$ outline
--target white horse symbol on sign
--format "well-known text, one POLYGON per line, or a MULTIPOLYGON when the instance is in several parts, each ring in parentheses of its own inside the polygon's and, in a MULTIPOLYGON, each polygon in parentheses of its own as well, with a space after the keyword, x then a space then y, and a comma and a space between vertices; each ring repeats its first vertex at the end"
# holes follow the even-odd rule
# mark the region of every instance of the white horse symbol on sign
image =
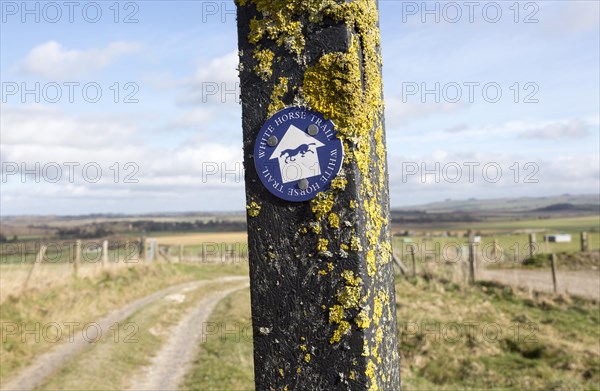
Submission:
POLYGON ((270 157, 270 159, 278 159, 279 166, 283 183, 287 183, 310 177, 316 176, 321 174, 317 149, 325 145, 320 141, 293 125, 291 125, 288 129, 270 157))

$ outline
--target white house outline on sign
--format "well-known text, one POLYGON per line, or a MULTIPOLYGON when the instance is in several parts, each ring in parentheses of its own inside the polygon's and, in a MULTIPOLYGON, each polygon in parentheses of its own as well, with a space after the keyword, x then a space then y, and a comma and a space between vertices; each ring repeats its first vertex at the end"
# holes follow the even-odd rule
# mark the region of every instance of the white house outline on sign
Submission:
POLYGON ((321 173, 317 149, 324 146, 324 144, 292 124, 288 129, 268 160, 278 159, 282 183, 287 183, 315 176, 322 174, 321 173))

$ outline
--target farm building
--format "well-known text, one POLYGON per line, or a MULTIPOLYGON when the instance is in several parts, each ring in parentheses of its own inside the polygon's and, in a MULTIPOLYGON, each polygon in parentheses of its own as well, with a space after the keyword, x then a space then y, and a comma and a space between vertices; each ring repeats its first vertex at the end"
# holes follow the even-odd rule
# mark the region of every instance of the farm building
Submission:
POLYGON ((552 234, 548 235, 545 235, 545 240, 549 241, 547 242, 551 242, 562 243, 571 242, 572 238, 570 234, 552 234))

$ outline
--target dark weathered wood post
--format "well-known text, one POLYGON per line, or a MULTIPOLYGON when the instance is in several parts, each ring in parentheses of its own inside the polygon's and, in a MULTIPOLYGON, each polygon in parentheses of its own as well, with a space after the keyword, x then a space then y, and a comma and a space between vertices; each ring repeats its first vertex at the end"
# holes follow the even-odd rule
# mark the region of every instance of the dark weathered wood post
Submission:
POLYGON ((416 271, 416 265, 415 252, 415 248, 412 244, 410 247, 410 252, 412 264, 412 276, 415 277, 416 277, 417 272, 416 271))
MULTIPOLYGON (((395 292, 394 288, 382 91, 380 41, 376 0, 360 0, 340 2, 291 0, 285 1, 237 0, 241 87, 243 115, 244 160, 248 217, 249 250, 256 390, 400 390, 395 292), (342 141, 344 153, 342 169, 327 188, 320 188, 310 200, 295 202, 274 195, 264 183, 265 173, 256 169, 255 145, 268 120, 284 108, 297 108, 332 121, 338 134, 327 136, 330 143, 342 141)), ((288 194, 316 189, 315 177, 304 176, 288 194)), ((262 150, 274 149, 273 155, 282 156, 276 146, 282 135, 258 141, 262 150)), ((316 121, 314 125, 300 130, 314 136, 323 123, 316 121)), ((285 187, 276 179, 273 188, 280 190, 285 187)), ((327 171, 328 166, 321 166, 321 173, 327 171)), ((326 135, 331 128, 322 127, 326 135)))
POLYGON ((553 292, 556 293, 557 291, 557 287, 556 268, 556 257, 555 253, 552 253, 551 256, 550 261, 552 277, 553 287, 553 292))
POLYGON ((585 252, 588 251, 588 241, 587 232, 581 232, 580 241, 580 246, 581 252, 585 252))
POLYGON ((468 245, 469 251, 468 262, 469 260, 469 283, 474 285, 475 281, 475 243, 471 241, 470 241, 468 245))
POLYGON ((141 261, 141 262, 146 263, 147 261, 147 241, 146 237, 143 237, 139 239, 139 257, 141 261))

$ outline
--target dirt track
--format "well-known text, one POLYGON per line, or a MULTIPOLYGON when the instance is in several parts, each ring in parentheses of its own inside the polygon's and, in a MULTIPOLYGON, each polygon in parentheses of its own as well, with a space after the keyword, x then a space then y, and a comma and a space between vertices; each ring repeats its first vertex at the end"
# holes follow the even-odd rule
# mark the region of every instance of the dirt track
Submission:
MULTIPOLYGON (((546 270, 500 269, 477 270, 477 279, 492 280, 517 287, 530 288, 538 291, 553 292, 551 270, 546 270)), ((600 271, 558 271, 557 273, 557 289, 558 293, 566 293, 590 298, 600 300, 600 271)))
MULTIPOLYGON (((83 337, 83 333, 76 333, 73 342, 69 342, 63 343, 36 358, 33 363, 23 369, 19 374, 0 385, 1 391, 11 391, 15 390, 24 391, 32 390, 59 368, 68 360, 81 351, 90 344, 83 337)), ((156 292, 143 298, 130 303, 125 306, 110 313, 102 319, 95 321, 101 329, 109 329, 114 323, 123 321, 147 305, 168 295, 197 288, 203 285, 213 282, 232 282, 236 281, 247 280, 245 277, 224 277, 219 279, 196 281, 178 285, 156 292)))
POLYGON ((201 324, 207 322, 215 306, 227 295, 249 285, 245 283, 212 294, 201 301, 194 309, 184 316, 172 331, 170 337, 152 361, 150 366, 142 368, 141 372, 133 379, 130 390, 150 391, 155 390, 178 390, 183 378, 189 369, 189 365, 194 359, 202 334, 201 324))

